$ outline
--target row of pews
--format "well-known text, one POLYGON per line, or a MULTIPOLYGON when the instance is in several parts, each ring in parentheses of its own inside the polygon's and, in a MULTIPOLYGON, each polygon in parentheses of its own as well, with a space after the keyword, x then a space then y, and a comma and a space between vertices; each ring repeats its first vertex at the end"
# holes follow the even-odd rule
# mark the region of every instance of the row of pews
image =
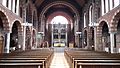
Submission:
POLYGON ((0 58, 0 68, 49 68, 51 62, 54 55, 54 50, 51 48, 41 48, 39 49, 31 50, 14 52, 7 54, 3 54, 0 58))
POLYGON ((120 68, 120 54, 113 54, 105 52, 101 52, 86 50, 77 48, 74 48, 70 49, 65 49, 64 54, 66 58, 68 63, 69 63, 70 68, 120 68))

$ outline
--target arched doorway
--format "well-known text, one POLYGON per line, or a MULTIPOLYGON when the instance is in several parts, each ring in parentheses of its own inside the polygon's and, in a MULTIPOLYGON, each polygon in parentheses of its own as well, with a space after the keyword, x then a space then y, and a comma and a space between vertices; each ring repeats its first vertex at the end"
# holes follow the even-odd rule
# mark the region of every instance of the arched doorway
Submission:
POLYGON ((115 36, 116 36, 115 39, 115 46, 114 47, 118 49, 120 48, 120 19, 118 22, 117 28, 117 32, 115 36))
POLYGON ((15 21, 13 24, 12 29, 12 31, 10 35, 10 49, 11 51, 16 50, 18 50, 18 45, 19 39, 19 35, 18 35, 21 28, 21 25, 19 21, 15 21))
POLYGON ((8 17, 7 19, 6 14, 3 13, 5 12, 0 11, 0 32, 1 44, 0 43, 1 47, 2 51, 1 49, 0 51, 1 52, 2 52, 4 48, 4 50, 5 53, 9 53, 9 47, 8 49, 9 44, 8 40, 9 41, 10 40, 6 38, 9 37, 10 33, 9 34, 10 30, 9 31, 10 27, 9 29, 10 25, 9 27, 8 17), (7 39, 8 41, 6 41, 7 39))
POLYGON ((83 48, 87 47, 87 31, 85 29, 84 34, 83 44, 83 48))
POLYGON ((93 51, 94 49, 94 28, 92 27, 90 27, 90 36, 91 34, 90 38, 91 36, 90 43, 93 51))
POLYGON ((35 30, 33 30, 32 37, 32 47, 35 48, 36 46, 36 35, 35 30))
POLYGON ((102 31, 102 42, 103 50, 108 51, 106 52, 110 52, 110 38, 109 29, 107 24, 105 21, 101 22, 102 24, 103 22, 102 31))

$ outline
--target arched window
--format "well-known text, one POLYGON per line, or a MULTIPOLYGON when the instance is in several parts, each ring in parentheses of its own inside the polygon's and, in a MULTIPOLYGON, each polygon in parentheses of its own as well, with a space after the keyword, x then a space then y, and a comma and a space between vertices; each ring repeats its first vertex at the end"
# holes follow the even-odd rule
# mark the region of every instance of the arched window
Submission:
POLYGON ((13 0, 11 0, 11 11, 13 8, 13 0))
POLYGON ((108 0, 108 11, 110 11, 110 0, 108 0))
POLYGON ((29 2, 27 1, 29 0, 25 0, 25 3, 29 2))
POLYGON ((63 24, 68 24, 68 20, 63 16, 57 16, 53 18, 51 22, 51 24, 60 24, 58 23, 63 24))
POLYGON ((29 13, 27 12, 29 12, 29 8, 27 6, 26 11, 26 22, 28 22, 28 17, 29 13))
POLYGON ((20 7, 20 16, 22 19, 22 7, 20 7))
POLYGON ((114 4, 114 7, 116 7, 120 4, 120 0, 113 0, 114 4))
POLYGON ((106 13, 106 2, 107 1, 103 0, 104 8, 104 13, 106 13))
POLYGON ((86 13, 84 13, 84 29, 86 26, 86 13))
POLYGON ((33 20, 32 18, 33 22, 33 27, 36 28, 36 14, 34 10, 33 15, 33 20))
POLYGON ((114 8, 114 0, 112 0, 112 8, 114 8))
POLYGON ((102 13, 100 14, 104 15, 106 12, 106 5, 105 0, 101 0, 101 6, 102 10, 101 8, 102 13))
POLYGON ((17 11, 17 0, 15 0, 15 14, 17 11))
POLYGON ((101 15, 101 10, 100 12, 101 8, 99 6, 98 11, 98 19, 101 15))
POLYGON ((8 6, 9 2, 8 4, 9 0, 7 0, 6 3, 6 7, 8 7, 8 6))
POLYGON ((92 14, 93 10, 91 9, 93 9, 92 4, 89 9, 89 26, 92 26, 92 14))

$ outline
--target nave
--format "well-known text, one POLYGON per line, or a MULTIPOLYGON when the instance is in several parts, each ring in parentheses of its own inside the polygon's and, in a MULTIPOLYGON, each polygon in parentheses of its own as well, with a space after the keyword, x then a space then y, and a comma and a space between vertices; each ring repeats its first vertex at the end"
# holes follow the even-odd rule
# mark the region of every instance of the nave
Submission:
POLYGON ((120 0, 0 0, 0 68, 59 68, 61 65, 61 68, 120 68, 120 14, 120 0))

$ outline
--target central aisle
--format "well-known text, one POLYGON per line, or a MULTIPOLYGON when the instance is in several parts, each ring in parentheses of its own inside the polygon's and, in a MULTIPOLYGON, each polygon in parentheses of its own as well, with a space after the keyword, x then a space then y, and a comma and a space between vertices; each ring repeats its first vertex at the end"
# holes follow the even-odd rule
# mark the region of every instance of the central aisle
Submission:
POLYGON ((65 60, 64 53, 64 48, 62 47, 55 47, 54 50, 54 56, 52 62, 50 66, 50 68, 69 68, 69 66, 66 59, 65 60))

